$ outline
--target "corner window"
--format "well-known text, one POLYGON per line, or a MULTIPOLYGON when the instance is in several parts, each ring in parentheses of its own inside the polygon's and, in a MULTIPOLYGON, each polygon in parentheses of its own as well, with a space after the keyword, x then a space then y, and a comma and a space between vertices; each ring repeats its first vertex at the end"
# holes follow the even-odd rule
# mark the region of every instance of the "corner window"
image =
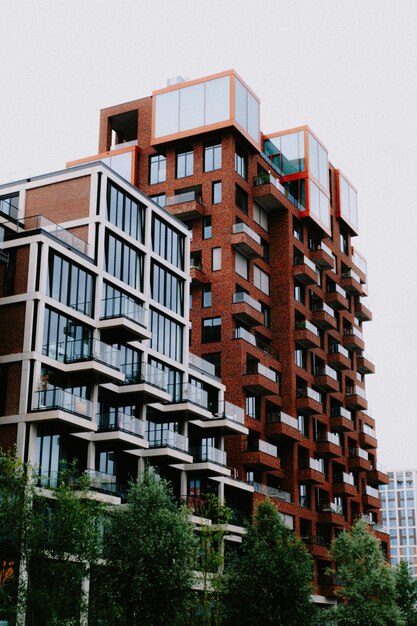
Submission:
POLYGON ((248 169, 247 165, 248 161, 247 154, 242 151, 238 146, 235 153, 235 171, 243 178, 247 181, 248 173, 248 169))
POLYGON ((193 175, 193 149, 180 152, 177 153, 176 162, 176 178, 181 178, 193 175))
POLYGON ((221 143, 216 143, 214 144, 206 144, 204 147, 204 172, 208 172, 220 169, 222 165, 222 160, 221 143))
POLYGON ((149 157, 149 184, 154 184, 161 183, 166 181, 166 157, 163 155, 153 155, 149 157))
POLYGON ((221 341, 221 317, 216 317, 214 318, 208 318, 202 320, 202 343, 218 342, 221 341))
POLYGON ((217 181, 212 183, 212 204, 218 204, 222 202, 222 183, 219 181, 217 181))

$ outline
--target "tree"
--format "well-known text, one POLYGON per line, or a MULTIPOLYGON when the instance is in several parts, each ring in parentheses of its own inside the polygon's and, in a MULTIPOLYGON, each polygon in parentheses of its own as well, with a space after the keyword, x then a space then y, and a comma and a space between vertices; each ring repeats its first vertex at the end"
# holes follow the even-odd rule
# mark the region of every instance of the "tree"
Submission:
POLYGON ((224 602, 229 607, 228 624, 244 626, 265 626, 269 624, 276 626, 306 626, 314 623, 315 610, 311 599, 313 574, 313 559, 301 541, 295 537, 292 531, 286 527, 277 509, 268 500, 258 505, 253 520, 242 545, 241 553, 231 565, 227 572, 227 595, 224 602))
POLYGON ((395 574, 397 597, 397 603, 403 614, 407 626, 417 626, 417 582, 412 576, 408 562, 404 561, 400 561, 399 565, 395 569, 395 574))
POLYGON ((147 471, 142 482, 130 484, 127 506, 116 507, 110 513, 105 534, 105 554, 108 570, 104 577, 107 608, 106 622, 120 626, 146 624, 150 626, 162 626, 180 624, 188 610, 188 604, 192 595, 193 572, 191 558, 195 545, 194 533, 187 509, 177 504, 167 482, 158 478, 153 472, 147 471))
POLYGON ((396 584, 394 572, 385 560, 379 541, 374 535, 369 532, 365 522, 360 520, 348 531, 343 531, 333 542, 330 555, 336 566, 336 574, 341 586, 336 593, 341 601, 335 610, 333 616, 338 626, 404 626, 405 622, 401 611, 396 603, 396 584))

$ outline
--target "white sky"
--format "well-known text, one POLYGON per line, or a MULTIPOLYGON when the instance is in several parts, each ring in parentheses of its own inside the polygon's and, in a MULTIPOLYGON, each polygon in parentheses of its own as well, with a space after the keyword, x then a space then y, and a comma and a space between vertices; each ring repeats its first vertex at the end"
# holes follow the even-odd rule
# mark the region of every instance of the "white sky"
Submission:
POLYGON ((370 409, 377 422, 380 461, 390 468, 417 467, 417 416, 416 375, 417 347, 416 242, 417 224, 415 190, 417 171, 412 155, 417 155, 417 1, 413 0, 273 0, 267 3, 239 0, 0 0, 0 86, 0 182, 62 168, 66 161, 97 153, 99 108, 145 96, 166 85, 166 78, 180 74, 194 78, 231 68, 236 69, 261 99, 261 129, 267 133, 308 123, 328 148, 331 162, 341 169, 359 190, 360 234, 356 246, 367 257, 370 296, 365 303, 374 312, 374 321, 365 326, 366 349, 373 355, 378 373, 366 378, 370 409))

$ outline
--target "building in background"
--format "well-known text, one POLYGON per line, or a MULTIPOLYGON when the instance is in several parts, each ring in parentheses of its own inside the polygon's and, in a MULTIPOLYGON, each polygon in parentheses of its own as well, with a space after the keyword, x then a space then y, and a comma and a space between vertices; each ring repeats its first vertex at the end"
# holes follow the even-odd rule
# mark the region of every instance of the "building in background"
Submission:
POLYGON ((397 565, 401 561, 408 561, 413 577, 417 578, 417 541, 416 530, 417 470, 399 470, 388 472, 389 484, 380 486, 380 494, 382 514, 382 522, 390 536, 390 560, 393 565, 397 565))

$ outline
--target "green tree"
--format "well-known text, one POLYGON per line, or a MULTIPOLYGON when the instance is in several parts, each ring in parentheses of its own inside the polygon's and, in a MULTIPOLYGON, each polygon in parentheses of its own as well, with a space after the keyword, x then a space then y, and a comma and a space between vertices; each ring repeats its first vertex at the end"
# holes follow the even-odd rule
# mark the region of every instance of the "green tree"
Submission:
POLYGON ((313 559, 303 544, 284 524, 281 516, 272 503, 268 500, 258 505, 251 525, 243 542, 240 554, 227 570, 227 594, 225 601, 229 611, 227 624, 245 626, 265 626, 269 624, 276 626, 306 626, 314 623, 315 610, 311 599, 313 572, 313 559))
POLYGON ((408 562, 404 561, 400 561, 399 565, 395 569, 395 576, 397 596, 397 603, 403 614, 407 626, 417 626, 417 582, 412 576, 408 562))
POLYGON ((195 546, 195 537, 188 510, 177 504, 167 483, 148 471, 141 483, 132 483, 129 489, 127 506, 116 507, 111 511, 105 533, 107 572, 104 576, 105 590, 108 605, 104 623, 133 626, 145 624, 149 626, 173 626, 184 622, 192 595, 193 574, 191 557, 195 546))
POLYGON ((382 552, 379 540, 369 532, 366 523, 359 520, 349 531, 344 531, 334 540, 330 553, 336 567, 336 574, 341 586, 337 592, 340 602, 334 612, 333 616, 338 626, 404 626, 405 622, 401 611, 395 602, 397 596, 395 574, 386 561, 382 552))

